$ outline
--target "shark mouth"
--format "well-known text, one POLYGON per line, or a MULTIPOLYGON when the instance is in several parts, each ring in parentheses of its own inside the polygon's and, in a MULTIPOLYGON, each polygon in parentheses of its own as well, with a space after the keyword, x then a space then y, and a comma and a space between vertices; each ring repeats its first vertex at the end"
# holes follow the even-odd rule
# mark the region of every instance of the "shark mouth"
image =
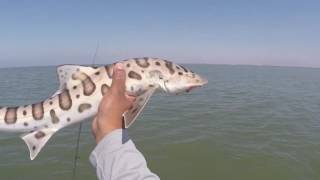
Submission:
POLYGON ((186 91, 186 92, 190 92, 192 90, 196 88, 201 87, 208 83, 208 80, 207 79, 203 79, 203 82, 201 84, 193 85, 187 88, 186 91))
MULTIPOLYGON (((189 87, 184 91, 188 93, 190 92, 190 91, 199 87, 202 87, 204 85, 194 85, 189 87)), ((175 93, 171 91, 167 86, 165 82, 162 84, 164 84, 163 88, 164 86, 164 91, 168 93, 175 93)), ((184 92, 182 91, 174 94, 178 95, 182 93, 184 92)))
POLYGON ((203 85, 194 85, 196 86, 191 86, 188 88, 187 88, 186 92, 189 92, 194 89, 202 86, 203 85))

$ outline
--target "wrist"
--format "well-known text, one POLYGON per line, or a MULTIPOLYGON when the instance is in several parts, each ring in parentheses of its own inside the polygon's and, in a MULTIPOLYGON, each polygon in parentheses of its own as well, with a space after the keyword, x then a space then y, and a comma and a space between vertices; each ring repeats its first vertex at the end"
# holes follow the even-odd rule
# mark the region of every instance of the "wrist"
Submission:
POLYGON ((102 130, 98 131, 95 135, 96 144, 98 144, 103 138, 107 136, 113 132, 117 130, 122 129, 123 128, 111 127, 107 127, 109 128, 100 129, 102 130))
POLYGON ((118 129, 122 129, 122 115, 121 118, 117 117, 118 118, 112 117, 105 117, 102 119, 99 118, 97 119, 99 128, 98 129, 95 133, 95 135, 96 143, 97 143, 107 135, 114 131, 118 129))

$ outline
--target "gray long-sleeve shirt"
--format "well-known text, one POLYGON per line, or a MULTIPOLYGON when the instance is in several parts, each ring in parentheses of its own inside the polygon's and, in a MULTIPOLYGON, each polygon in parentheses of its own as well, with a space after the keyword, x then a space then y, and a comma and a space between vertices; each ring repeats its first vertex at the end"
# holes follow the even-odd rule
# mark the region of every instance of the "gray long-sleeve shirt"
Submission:
POLYGON ((100 180, 159 180, 160 178, 154 174, 148 169, 146 161, 144 157, 136 148, 134 144, 128 137, 126 130, 118 129, 105 136, 98 144, 93 151, 90 156, 90 161, 92 165, 96 168, 96 174, 100 180))

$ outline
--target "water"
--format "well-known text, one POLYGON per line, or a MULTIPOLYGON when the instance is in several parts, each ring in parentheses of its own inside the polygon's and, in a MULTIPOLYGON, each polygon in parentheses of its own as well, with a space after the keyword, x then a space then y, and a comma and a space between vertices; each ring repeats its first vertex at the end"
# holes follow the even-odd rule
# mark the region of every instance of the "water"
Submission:
MULTIPOLYGON (((186 65, 209 79, 208 85, 191 93, 180 96, 169 96, 162 94, 157 94, 151 98, 150 102, 136 123, 129 130, 131 136, 148 161, 149 167, 163 179, 184 180, 198 179, 257 180, 316 180, 320 179, 320 69, 243 66, 203 65, 186 65)), ((60 130, 48 143, 36 160, 30 162, 26 144, 15 135, 0 133, 0 179, 71 179, 78 125, 60 130)), ((0 69, 0 105, 15 105, 35 102, 44 99, 57 88, 56 76, 54 67, 0 69)), ((77 170, 77 179, 96 179, 94 170, 88 162, 88 157, 95 144, 90 132, 90 123, 86 122, 81 135, 80 150, 80 158, 77 170)))

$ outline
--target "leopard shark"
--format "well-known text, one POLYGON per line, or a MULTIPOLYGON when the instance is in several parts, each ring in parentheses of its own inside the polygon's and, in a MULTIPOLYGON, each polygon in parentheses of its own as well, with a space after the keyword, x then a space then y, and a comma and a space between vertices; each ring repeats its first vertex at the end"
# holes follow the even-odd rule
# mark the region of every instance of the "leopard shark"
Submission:
MULTIPOLYGON (((30 154, 30 159, 33 160, 52 136, 59 130, 72 124, 78 123, 93 117, 97 112, 99 104, 104 94, 108 92, 112 83, 113 69, 116 63, 97 67, 78 65, 62 65, 57 67, 57 72, 59 83, 59 88, 52 96, 40 102, 32 104, 13 107, 0 107, 0 131, 22 133, 21 137, 28 147, 30 154)), ((164 59, 143 57, 145 58, 135 58, 119 61, 124 65, 124 69, 126 73, 126 91, 129 95, 136 96, 135 101, 130 109, 123 114, 124 128, 130 127, 135 121, 153 94, 158 89, 171 94, 179 94, 186 91, 189 92, 191 89, 205 85, 209 81, 185 67, 164 59)))

